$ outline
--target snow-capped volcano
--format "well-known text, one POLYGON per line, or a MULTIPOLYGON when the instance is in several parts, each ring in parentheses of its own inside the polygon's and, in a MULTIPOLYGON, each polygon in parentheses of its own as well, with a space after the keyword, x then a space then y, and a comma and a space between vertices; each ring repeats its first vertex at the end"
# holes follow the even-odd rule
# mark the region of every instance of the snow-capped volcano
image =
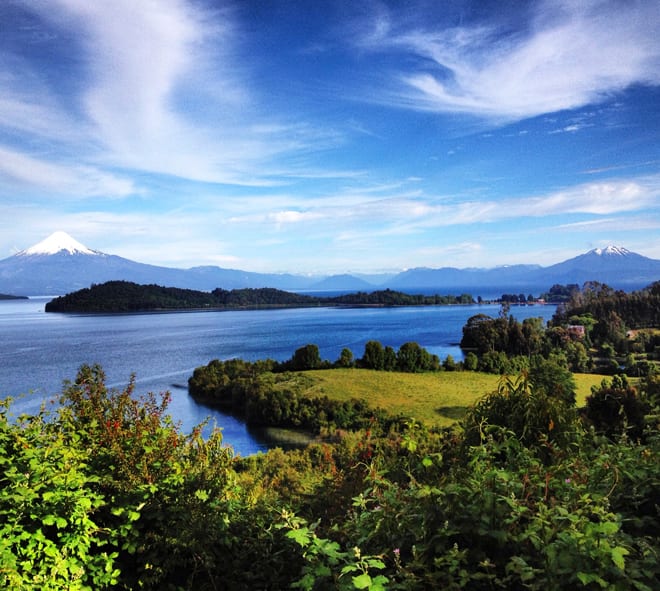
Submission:
POLYGON ((61 231, 56 231, 40 242, 16 254, 19 256, 40 255, 52 255, 64 252, 71 255, 78 254, 94 255, 99 253, 88 248, 84 245, 73 238, 65 232, 61 231))
MULTIPOLYGON (((117 280, 209 291, 218 287, 227 289, 267 287, 288 290, 325 289, 363 290, 369 288, 355 277, 341 276, 339 280, 320 283, 323 277, 256 273, 210 266, 179 269, 148 265, 88 248, 64 232, 58 231, 39 243, 0 261, 0 293, 19 295, 60 295, 108 281, 117 280)), ((660 279, 660 260, 650 259, 621 247, 609 246, 602 249, 596 249, 549 267, 534 265, 516 265, 491 269, 459 269, 448 267, 437 269, 414 269, 391 278, 384 284, 382 280, 373 283, 374 288, 386 287, 417 293, 420 288, 434 290, 438 293, 449 293, 454 290, 468 290, 476 296, 484 289, 496 289, 503 293, 521 292, 539 294, 556 284, 583 283, 587 281, 598 281, 618 289, 640 289, 660 279)))
POLYGON ((319 279, 287 275, 264 274, 214 267, 200 267, 189 269, 168 268, 141 263, 118 256, 90 249, 64 232, 58 230, 44 240, 7 258, 0 261, 0 293, 19 295, 61 295, 96 284, 114 280, 123 280, 143 284, 151 284, 209 291, 218 287, 229 289, 247 287, 273 287, 283 289, 295 289, 306 288, 319 279))
POLYGON ((625 248, 609 245, 605 248, 597 248, 590 251, 586 254, 594 254, 600 256, 627 256, 633 254, 633 253, 625 248))

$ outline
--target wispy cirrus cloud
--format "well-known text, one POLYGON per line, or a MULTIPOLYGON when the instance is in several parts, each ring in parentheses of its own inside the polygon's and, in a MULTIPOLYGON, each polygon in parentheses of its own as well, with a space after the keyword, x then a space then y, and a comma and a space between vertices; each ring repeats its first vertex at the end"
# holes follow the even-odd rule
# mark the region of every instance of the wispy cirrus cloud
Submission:
POLYGON ((563 224, 554 227, 558 230, 569 231, 598 231, 617 232, 647 230, 660 230, 660 219, 647 216, 633 216, 623 219, 619 217, 608 217, 563 224))
POLYGON ((420 191, 390 190, 380 187, 384 194, 375 195, 367 188, 329 196, 311 203, 292 197, 286 199, 289 207, 285 209, 279 207, 284 197, 269 201, 255 196, 253 206, 244 201, 243 206, 258 213, 233 217, 229 220, 231 224, 268 227, 277 231, 285 231, 304 226, 308 232, 331 236, 333 240, 344 240, 368 229, 370 235, 386 236, 411 234, 426 229, 494 223, 512 219, 549 218, 555 216, 586 215, 600 217, 634 212, 656 207, 660 198, 660 176, 650 176, 628 179, 613 179, 576 185, 547 193, 499 199, 482 196, 479 200, 458 196, 433 196, 420 191))
MULTIPOLYGON (((660 195, 660 177, 652 176, 643 178, 614 180, 582 184, 544 194, 495 200, 486 198, 479 201, 468 201, 447 204, 440 202, 432 203, 419 217, 419 222, 427 227, 438 227, 461 224, 477 224, 498 222, 512 219, 541 218, 581 214, 596 216, 603 216, 640 211, 657 206, 660 195)), ((415 211, 411 208, 399 208, 400 211, 415 211)))
MULTIPOLYGON (((84 0, 36 0, 20 8, 30 12, 44 31, 53 31, 42 40, 53 51, 75 56, 60 77, 43 78, 39 62, 31 63, 30 57, 6 54, 5 67, 0 66, 0 82, 7 90, 0 99, 0 127, 64 146, 79 162, 82 157, 89 165, 120 167, 133 171, 170 175, 193 181, 258 186, 278 185, 299 175, 313 178, 316 171, 298 156, 342 142, 336 131, 324 129, 300 119, 270 112, 241 45, 241 25, 228 7, 210 8, 205 4, 174 0, 145 1, 119 0, 91 2, 84 0)), ((334 173, 327 167, 321 173, 330 179, 334 173)), ((353 174, 349 171, 337 171, 336 176, 353 174)))
POLYGON ((394 19, 386 27, 382 12, 378 16, 378 25, 363 42, 363 46, 375 51, 396 51, 413 58, 413 65, 399 71, 398 78, 382 96, 384 101, 407 108, 447 113, 461 113, 502 121, 512 121, 567 109, 574 109, 603 99, 634 84, 660 85, 660 38, 658 34, 658 5, 652 0, 631 3, 603 0, 567 1, 544 1, 532 6, 530 20, 513 33, 496 23, 435 29, 427 24, 396 26, 394 19))
POLYGON ((44 190, 56 194, 58 198, 74 199, 99 196, 115 198, 120 198, 135 194, 139 192, 132 179, 110 173, 96 167, 85 165, 68 165, 38 158, 4 147, 0 144, 0 184, 5 183, 10 185, 14 184, 39 190, 44 190))

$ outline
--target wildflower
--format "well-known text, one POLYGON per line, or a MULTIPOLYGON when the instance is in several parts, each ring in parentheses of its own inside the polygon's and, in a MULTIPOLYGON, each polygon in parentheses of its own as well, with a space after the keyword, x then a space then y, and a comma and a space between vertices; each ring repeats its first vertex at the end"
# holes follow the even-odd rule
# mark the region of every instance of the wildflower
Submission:
POLYGON ((393 549, 393 553, 398 557, 400 556, 400 547, 399 549, 398 547, 393 549))

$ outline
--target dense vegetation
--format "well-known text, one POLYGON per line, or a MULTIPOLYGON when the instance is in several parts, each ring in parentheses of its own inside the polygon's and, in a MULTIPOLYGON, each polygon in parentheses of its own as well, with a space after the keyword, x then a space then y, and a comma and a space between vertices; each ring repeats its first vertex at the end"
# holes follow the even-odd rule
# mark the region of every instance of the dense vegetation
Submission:
POLYGON ((505 379, 466 414, 459 430, 428 429, 416 421, 399 421, 361 407, 363 422, 341 432, 335 442, 314 444, 296 452, 276 450, 243 459, 222 445, 220 431, 203 440, 198 429, 184 436, 167 416, 168 397, 134 397, 132 381, 123 391, 108 390, 100 367, 82 367, 74 383, 67 386, 57 411, 11 419, 8 403, 0 410, 0 586, 7 589, 239 589, 467 589, 471 590, 656 589, 660 583, 658 489, 660 478, 658 419, 660 380, 649 377, 634 388, 621 377, 595 389, 586 407, 580 413, 570 401, 537 388, 523 376, 505 379))
POLYGON ((312 298, 269 288, 259 289, 244 289, 228 291, 220 289, 208 292, 154 285, 141 285, 126 281, 112 281, 96 285, 54 299, 46 304, 46 312, 77 312, 81 313, 104 312, 124 312, 224 308, 237 308, 253 306, 314 305, 316 301, 312 298))
POLYGON ((341 306, 398 306, 421 305, 458 304, 474 303, 470 294, 439 296, 411 295, 387 289, 370 293, 361 292, 335 297, 322 297, 292 293, 272 288, 249 288, 229 290, 218 288, 209 293, 200 291, 154 285, 141 285, 126 281, 111 281, 101 284, 97 284, 54 299, 45 305, 46 312, 102 313, 202 309, 234 309, 260 307, 341 306))
MULTIPOLYGON (((372 408, 362 400, 300 397, 291 377, 303 383, 324 365, 314 345, 306 345, 280 366, 274 362, 217 361, 196 386, 227 405, 238 403, 267 425, 286 415, 294 426, 301 416, 314 428, 322 423, 334 437, 294 451, 275 450, 245 458, 235 457, 218 430, 203 439, 201 426, 183 435, 167 414, 169 395, 136 397, 132 378, 124 390, 108 390, 102 368, 82 366, 74 382, 65 386, 59 405, 32 416, 11 417, 10 401, 0 404, 0 588, 16 590, 195 589, 415 590, 420 589, 546 591, 602 589, 648 591, 660 588, 660 505, 660 378, 654 366, 640 379, 617 374, 594 387, 583 408, 575 405, 575 384, 556 350, 527 354, 530 365, 514 375, 502 376, 495 387, 467 409, 456 428, 438 428, 372 408)), ((335 371, 384 371, 385 348, 372 345, 360 360, 343 351, 335 371), (368 363, 371 369, 346 369, 368 363)), ((426 358, 418 345, 394 352, 393 369, 437 375, 420 366, 406 365, 426 358)), ((528 347, 535 347, 536 324, 520 330, 528 347)), ((474 326, 478 338, 483 325, 492 342, 499 342, 485 318, 474 326)), ((555 328, 563 328, 559 315, 554 326, 538 333, 543 342, 555 328)), ((495 327, 510 330, 511 320, 503 313, 495 327)))
POLYGON ((577 372, 594 371, 598 373, 614 374, 624 370, 628 375, 640 377, 655 371, 655 364, 660 358, 660 290, 660 281, 643 290, 630 293, 614 290, 603 284, 589 282, 581 290, 569 285, 564 290, 555 285, 554 292, 566 294, 566 301, 559 306, 548 327, 544 327, 540 319, 532 318, 520 322, 508 314, 508 308, 504 304, 500 316, 496 318, 481 314, 471 317, 463 329, 461 348, 475 354, 468 366, 475 365, 479 370, 500 373, 509 373, 529 368, 538 358, 551 359, 577 372))

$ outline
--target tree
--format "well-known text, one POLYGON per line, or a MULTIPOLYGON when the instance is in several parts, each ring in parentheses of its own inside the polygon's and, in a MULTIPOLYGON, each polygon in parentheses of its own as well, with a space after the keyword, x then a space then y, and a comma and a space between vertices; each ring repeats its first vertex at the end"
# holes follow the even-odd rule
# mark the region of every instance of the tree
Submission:
POLYGON ((543 348, 545 337, 545 332, 542 319, 538 316, 533 318, 528 318, 523 320, 521 330, 523 337, 524 349, 524 353, 529 356, 539 354, 543 348))
POLYGON ((355 364, 352 351, 348 348, 343 348, 340 354, 340 356, 336 363, 337 367, 345 368, 349 368, 354 366, 355 364))
POLYGON ((407 372, 415 372, 436 370, 439 369, 439 360, 436 355, 431 355, 428 351, 415 342, 407 342, 400 347, 397 356, 397 366, 400 371, 407 372))
POLYGON ((322 364, 318 346, 314 344, 309 344, 300 348, 295 351, 291 360, 290 361, 292 371, 303 371, 307 370, 318 369, 322 364))
POLYGON ((406 372, 415 372, 423 370, 423 356, 422 349, 417 342, 409 342, 402 344, 397 353, 398 370, 406 372))
POLYGON ((443 363, 443 368, 447 371, 454 371, 457 369, 457 365, 452 355, 447 355, 447 356, 443 363))
POLYGON ((379 341, 371 340, 365 344, 364 356, 360 359, 362 367, 369 369, 382 370, 384 369, 384 352, 382 344, 379 341))
MULTIPOLYGON (((493 351, 498 349, 501 339, 498 333, 498 325, 502 324, 502 317, 496 320, 489 316, 484 314, 478 314, 469 318, 467 322, 463 327, 463 335, 460 343, 461 349, 471 350, 475 350, 478 354, 482 354, 488 351, 493 351)), ((504 320, 504 325, 507 326, 507 320, 504 320)))
POLYGON ((478 358, 473 352, 469 352, 465 357, 463 364, 464 369, 470 371, 476 371, 478 364, 478 358))
POLYGON ((566 349, 567 358, 571 371, 579 373, 589 372, 592 366, 592 361, 588 354, 587 350, 584 344, 578 340, 574 342, 569 342, 565 345, 566 349))
POLYGON ((397 359, 395 350, 389 345, 385 347, 383 357, 383 369, 386 371, 395 371, 397 368, 397 359))

